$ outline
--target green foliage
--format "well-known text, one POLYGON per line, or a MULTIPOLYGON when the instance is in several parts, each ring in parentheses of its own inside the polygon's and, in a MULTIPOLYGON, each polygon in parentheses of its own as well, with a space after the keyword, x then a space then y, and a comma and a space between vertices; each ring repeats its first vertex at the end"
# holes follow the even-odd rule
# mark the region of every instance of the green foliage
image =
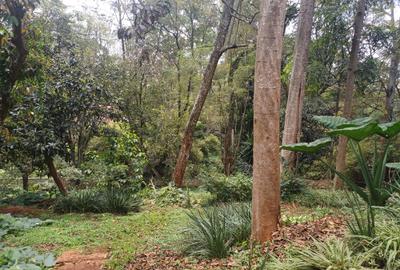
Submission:
POLYGON ((55 266, 56 261, 54 255, 50 253, 44 254, 40 254, 29 247, 22 248, 6 248, 0 249, 0 269, 17 270, 38 270, 49 269, 55 266))
POLYGON ((368 263, 373 257, 373 249, 370 252, 358 253, 350 246, 345 241, 337 239, 333 239, 323 242, 319 242, 315 241, 313 246, 309 249, 299 248, 295 250, 294 257, 285 262, 274 261, 274 262, 267 266, 267 269, 284 269, 297 270, 307 269, 320 270, 333 269, 338 270, 359 269, 363 269, 364 264, 368 263))
MULTIPOLYGON (((400 122, 387 123, 383 124, 379 124, 372 118, 362 118, 344 122, 336 117, 330 117, 326 116, 317 118, 326 125, 336 128, 327 132, 331 136, 335 136, 339 135, 344 136, 350 139, 350 144, 357 161, 359 167, 362 173, 364 181, 367 187, 366 192, 362 189, 351 179, 343 173, 331 168, 345 183, 365 201, 372 206, 383 206, 394 191, 384 182, 387 159, 393 143, 392 139, 400 133, 400 122), (365 157, 359 142, 374 135, 379 135, 387 139, 381 154, 378 154, 378 148, 375 144, 375 151, 373 163, 370 165, 365 157)), ((292 151, 305 152, 312 152, 320 150, 312 146, 313 142, 308 145, 302 144, 285 145, 281 147, 292 151)), ((321 141, 317 140, 313 144, 321 145, 321 141)), ((326 166, 331 167, 328 163, 326 166)))
POLYGON ((348 194, 348 200, 351 207, 352 212, 353 216, 353 220, 347 222, 351 234, 355 236, 373 237, 375 234, 375 214, 374 210, 371 205, 368 204, 364 205, 361 203, 359 197, 355 194, 348 194))
POLYGON ((188 213, 189 221, 184 230, 182 243, 184 252, 190 255, 211 258, 223 258, 228 256, 233 245, 249 240, 251 229, 251 208, 249 204, 235 205, 228 206, 212 207, 194 211, 188 213))
POLYGON ((0 205, 22 205, 27 206, 32 205, 43 202, 50 199, 52 197, 51 196, 50 192, 46 191, 40 191, 30 192, 32 191, 27 192, 22 190, 8 190, 6 195, 0 198, 0 205))
POLYGON ((176 205, 185 207, 190 206, 190 199, 188 195, 188 192, 186 192, 180 188, 176 188, 176 187, 170 184, 171 185, 154 190, 153 196, 157 205, 162 206, 171 206, 176 205))
POLYGON ((244 174, 239 173, 233 176, 227 177, 223 175, 216 176, 215 178, 206 179, 204 185, 207 191, 208 191, 215 196, 215 201, 220 202, 229 202, 250 201, 252 194, 252 178, 244 174))
POLYGON ((89 212, 94 213, 104 213, 108 212, 118 214, 126 214, 131 211, 136 212, 138 211, 142 201, 132 191, 113 188, 107 189, 88 189, 70 192, 69 196, 59 197, 54 206, 54 211, 60 213, 68 213, 72 212, 85 213, 89 212))
POLYGON ((314 153, 331 144, 332 140, 331 138, 322 138, 310 143, 301 143, 290 145, 283 145, 282 144, 281 149, 292 151, 310 153, 314 153))
POLYGON ((49 224, 53 221, 49 220, 43 221, 39 219, 35 218, 17 218, 13 217, 9 214, 4 214, 0 215, 0 239, 4 236, 8 234, 12 234, 25 230, 38 226, 48 224, 49 224))
POLYGON ((303 179, 296 177, 295 176, 288 173, 284 173, 281 182, 281 198, 284 200, 288 200, 295 195, 300 194, 306 191, 306 185, 303 179))
POLYGON ((305 191, 297 195, 290 197, 290 201, 298 203, 303 206, 311 208, 315 208, 316 206, 332 208, 337 208, 350 207, 345 191, 336 190, 320 189, 308 189, 305 191))

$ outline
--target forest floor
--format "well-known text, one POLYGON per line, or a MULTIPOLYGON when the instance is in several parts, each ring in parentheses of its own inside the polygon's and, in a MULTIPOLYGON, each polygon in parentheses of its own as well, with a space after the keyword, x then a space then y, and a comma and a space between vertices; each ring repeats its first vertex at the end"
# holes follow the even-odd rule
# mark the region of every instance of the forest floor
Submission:
MULTIPOLYGON (((12 246, 32 246, 38 250, 54 252, 58 257, 58 270, 80 269, 91 270, 101 269, 104 265, 109 269, 149 270, 164 269, 244 269, 243 265, 248 258, 248 254, 239 248, 230 258, 222 260, 199 260, 195 258, 182 256, 179 252, 179 243, 180 231, 187 221, 187 209, 178 207, 160 207, 152 205, 143 206, 142 212, 122 216, 107 214, 70 214, 58 215, 51 212, 31 208, 17 207, 0 208, 0 212, 9 212, 21 215, 35 216, 44 219, 52 219, 53 223, 47 226, 34 228, 6 238, 6 244, 12 246)), ((269 246, 269 250, 279 257, 283 254, 282 250, 288 247, 311 244, 314 239, 322 239, 332 236, 340 237, 344 235, 345 221, 340 213, 330 208, 308 208, 299 206, 295 204, 282 204, 282 228, 274 235, 274 242, 269 246)))

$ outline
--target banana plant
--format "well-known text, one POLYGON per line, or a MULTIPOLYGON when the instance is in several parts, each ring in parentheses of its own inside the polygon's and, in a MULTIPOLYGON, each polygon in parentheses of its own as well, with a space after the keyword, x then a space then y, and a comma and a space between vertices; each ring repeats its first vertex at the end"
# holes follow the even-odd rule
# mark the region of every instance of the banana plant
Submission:
POLYGON ((355 192, 365 201, 371 206, 384 206, 392 193, 392 189, 385 184, 385 168, 387 167, 400 169, 400 163, 387 163, 387 159, 394 139, 400 132, 400 122, 395 122, 380 124, 374 119, 369 117, 352 120, 347 120, 341 117, 325 116, 317 116, 313 118, 329 129, 327 133, 330 137, 321 139, 310 143, 302 143, 287 145, 282 145, 281 148, 286 150, 307 153, 314 153, 320 150, 329 144, 331 137, 342 136, 349 138, 351 148, 355 155, 367 189, 364 189, 355 184, 355 182, 343 173, 336 171, 333 167, 326 163, 325 164, 343 180, 351 190, 355 192), (376 135, 385 138, 383 150, 379 155, 378 148, 375 141, 375 150, 373 163, 370 166, 360 146, 360 142, 376 135))

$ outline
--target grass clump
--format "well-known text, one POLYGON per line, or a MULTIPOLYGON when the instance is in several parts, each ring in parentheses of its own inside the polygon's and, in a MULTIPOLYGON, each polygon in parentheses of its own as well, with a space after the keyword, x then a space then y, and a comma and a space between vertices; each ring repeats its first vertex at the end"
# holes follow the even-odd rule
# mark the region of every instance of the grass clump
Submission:
POLYGON ((284 261, 280 261, 276 258, 272 259, 265 269, 274 270, 288 269, 295 270, 323 270, 330 269, 338 270, 361 269, 368 269, 365 268, 373 258, 374 253, 374 249, 363 252, 357 252, 354 247, 350 246, 349 243, 341 239, 331 239, 324 242, 315 241, 311 248, 301 249, 300 248, 296 249, 291 257, 284 261))
POLYGON ((126 214, 131 211, 134 212, 138 212, 141 204, 141 201, 138 196, 130 191, 116 188, 109 188, 104 190, 96 189, 88 189, 70 192, 69 196, 61 197, 57 200, 54 206, 54 211, 58 213, 70 213, 74 212, 81 213, 105 213, 126 214))
POLYGON ((228 256, 232 246, 245 241, 249 239, 251 231, 251 208, 249 204, 236 204, 220 207, 211 207, 200 210, 192 211, 188 213, 189 221, 183 232, 183 252, 189 255, 211 258, 223 258, 228 256))

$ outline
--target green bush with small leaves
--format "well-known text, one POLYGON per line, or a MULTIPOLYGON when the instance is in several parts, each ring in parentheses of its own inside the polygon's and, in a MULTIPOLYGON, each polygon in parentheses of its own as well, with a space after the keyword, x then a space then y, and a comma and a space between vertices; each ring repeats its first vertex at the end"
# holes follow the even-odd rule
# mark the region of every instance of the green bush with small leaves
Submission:
POLYGON ((251 201, 252 193, 252 178, 244 174, 236 174, 236 175, 228 177, 222 175, 214 178, 205 180, 205 189, 209 192, 215 196, 215 202, 236 202, 251 201))

